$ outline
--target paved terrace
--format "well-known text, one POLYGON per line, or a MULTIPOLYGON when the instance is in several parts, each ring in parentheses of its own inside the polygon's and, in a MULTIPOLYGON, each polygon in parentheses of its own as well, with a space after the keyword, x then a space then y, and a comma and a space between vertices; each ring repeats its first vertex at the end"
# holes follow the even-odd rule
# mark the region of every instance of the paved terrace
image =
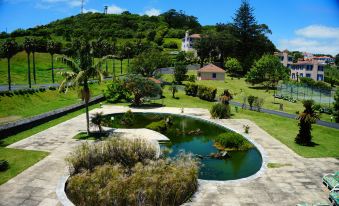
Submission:
MULTIPOLYGON (((328 196, 328 192, 321 182, 322 175, 325 173, 330 173, 339 168, 339 160, 334 158, 325 158, 309 159, 303 158, 297 155, 287 147, 272 137, 252 122, 247 120, 235 119, 228 120, 213 120, 241 133, 243 130, 244 123, 250 125, 250 137, 265 149, 270 162, 279 163, 287 163, 292 165, 274 169, 266 169, 262 175, 254 180, 226 182, 202 181, 201 180, 199 190, 194 197, 191 202, 185 205, 230 205, 234 206, 241 205, 294 205, 301 202, 311 202, 326 201, 328 196)), ((46 151, 50 152, 49 156, 26 170, 6 183, 0 186, 0 205, 5 206, 26 205, 24 206, 37 205, 60 205, 55 194, 56 188, 60 177, 67 173, 67 167, 64 159, 80 141, 77 141, 71 138, 81 131, 85 131, 85 114, 79 116, 62 123, 9 146, 13 148, 46 151)), ((155 112, 178 113, 182 112, 180 108, 168 108, 142 109, 132 109, 133 111, 144 112, 155 112)), ((209 119, 209 112, 204 109, 185 108, 185 114, 187 114, 209 119)), ((103 108, 93 110, 91 113, 102 111, 107 114, 110 113, 127 111, 128 107, 104 106, 103 108)))

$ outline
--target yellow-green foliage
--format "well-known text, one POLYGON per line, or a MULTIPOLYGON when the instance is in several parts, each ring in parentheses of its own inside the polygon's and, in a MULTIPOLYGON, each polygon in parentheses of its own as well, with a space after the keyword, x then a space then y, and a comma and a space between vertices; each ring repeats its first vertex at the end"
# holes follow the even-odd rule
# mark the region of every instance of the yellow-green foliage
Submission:
POLYGON ((253 145, 249 142, 241 135, 237 133, 233 132, 228 132, 221 134, 215 138, 215 142, 217 143, 218 148, 222 148, 228 150, 234 150, 232 149, 239 150, 247 150, 253 147, 253 145))

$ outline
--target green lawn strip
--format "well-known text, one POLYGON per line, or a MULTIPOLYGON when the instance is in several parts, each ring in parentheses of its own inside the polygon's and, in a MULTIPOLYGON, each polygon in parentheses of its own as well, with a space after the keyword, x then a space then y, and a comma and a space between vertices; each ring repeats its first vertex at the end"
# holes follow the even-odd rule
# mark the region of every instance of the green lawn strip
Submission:
POLYGON ((2 159, 7 160, 9 164, 9 168, 5 171, 0 172, 0 185, 6 182, 10 179, 14 177, 29 167, 41 160, 49 154, 48 152, 36 151, 23 150, 8 148, 1 148, 0 146, 0 159, 2 159))
POLYGON ((287 166, 293 166, 291 164, 287 163, 269 163, 268 162, 267 167, 272 169, 277 168, 279 168, 287 166))
MULTIPOLYGON (((76 111, 65 115, 61 117, 50 121, 30 129, 8 137, 4 139, 0 139, 0 146, 4 147, 9 145, 26 138, 40 132, 45 130, 51 127, 68 120, 81 114, 85 112, 85 109, 81 109, 81 110, 76 111)), ((98 108, 100 104, 96 104, 91 106, 90 105, 90 109, 98 108)))
POLYGON ((305 146, 301 146, 295 143, 294 139, 298 132, 298 121, 296 120, 273 115, 246 110, 239 110, 239 113, 232 112, 235 115, 231 118, 240 119, 248 119, 254 122, 263 129, 278 140, 289 147, 295 152, 301 156, 306 157, 312 158, 319 157, 339 157, 339 152, 338 148, 339 142, 339 130, 325 127, 317 125, 313 125, 312 135, 313 137, 312 141, 317 145, 311 147, 305 146))
POLYGON ((107 134, 93 133, 87 134, 87 132, 82 132, 78 133, 75 137, 74 135, 73 139, 80 140, 101 140, 108 136, 107 134))
MULTIPOLYGON (((75 89, 71 89, 66 93, 62 93, 55 91, 48 90, 45 92, 41 92, 30 95, 15 95, 11 97, 5 96, 0 98, 0 117, 3 121, 0 123, 5 123, 7 118, 9 118, 9 122, 12 118, 9 117, 15 117, 15 120, 24 118, 40 114, 51 111, 68 106, 81 102, 81 99, 79 99, 78 91, 75 89)), ((106 87, 105 83, 99 84, 91 84, 90 87, 92 96, 96 96, 103 93, 102 92, 106 87)))

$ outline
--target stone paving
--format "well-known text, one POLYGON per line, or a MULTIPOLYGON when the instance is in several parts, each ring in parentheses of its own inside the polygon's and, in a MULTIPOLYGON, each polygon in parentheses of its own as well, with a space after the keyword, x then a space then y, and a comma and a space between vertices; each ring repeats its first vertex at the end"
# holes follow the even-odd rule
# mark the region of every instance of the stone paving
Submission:
MULTIPOLYGON (((326 203, 328 196, 328 190, 322 185, 321 180, 323 174, 332 172, 339 169, 339 160, 334 158, 320 158, 308 159, 300 157, 284 145, 272 137, 252 122, 248 120, 229 119, 231 120, 213 120, 241 133, 243 132, 243 125, 250 125, 250 137, 265 149, 270 162, 277 163, 287 163, 292 165, 273 169, 267 168, 257 179, 247 179, 236 181, 200 181, 199 189, 191 201, 184 205, 226 205, 230 205, 234 206, 241 205, 294 205, 301 202, 306 202, 311 203, 325 201, 326 203)), ((82 142, 71 138, 81 131, 85 131, 85 114, 79 116, 64 122, 9 146, 13 148, 46 151, 50 152, 50 155, 10 180, 6 183, 0 186, 0 206, 29 205, 60 205, 55 194, 56 187, 61 176, 67 174, 67 168, 64 158, 71 152, 73 148, 82 142)), ((181 108, 168 108, 138 109, 132 109, 132 111, 148 112, 181 113, 181 108)), ((204 118, 209 119, 209 112, 204 109, 185 108, 184 113, 187 115, 192 115, 204 118)), ((105 106, 102 108, 91 111, 91 113, 102 111, 107 114, 128 111, 128 107, 105 106)))

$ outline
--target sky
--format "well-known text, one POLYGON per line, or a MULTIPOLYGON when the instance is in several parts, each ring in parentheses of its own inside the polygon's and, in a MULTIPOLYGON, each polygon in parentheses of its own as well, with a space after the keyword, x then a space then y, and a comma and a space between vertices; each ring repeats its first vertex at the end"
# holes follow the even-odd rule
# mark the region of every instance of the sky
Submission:
MULTIPOLYGON (((339 52, 339 0, 248 0, 253 8, 258 23, 263 24, 267 24, 272 31, 272 35, 268 35, 278 49, 282 50, 287 49, 291 51, 296 50, 314 53, 323 53, 335 55, 339 52)), ((132 13, 151 15, 157 15, 170 9, 183 10, 186 14, 196 16, 202 25, 213 25, 217 23, 227 23, 231 22, 234 15, 242 0, 131 0, 84 0, 84 12, 102 12, 105 5, 109 6, 107 12, 117 14, 127 10, 132 13)), ((28 28, 48 23, 55 20, 78 14, 81 7, 81 0, 0 0, 0 31, 6 31, 10 32, 19 28, 28 28)))

